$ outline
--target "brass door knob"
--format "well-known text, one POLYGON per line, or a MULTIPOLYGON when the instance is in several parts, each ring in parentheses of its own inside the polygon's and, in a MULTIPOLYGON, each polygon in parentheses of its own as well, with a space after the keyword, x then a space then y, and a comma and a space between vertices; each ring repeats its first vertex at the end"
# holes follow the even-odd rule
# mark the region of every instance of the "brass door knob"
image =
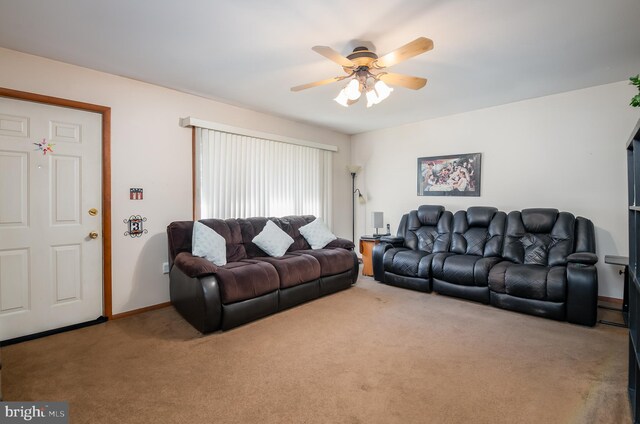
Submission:
POLYGON ((90 210, 89 208, 88 214, 91 216, 96 216, 98 214, 98 210, 95 208, 91 208, 90 210))
POLYGON ((93 231, 89 233, 89 237, 92 239, 96 239, 98 236, 98 232, 94 231, 93 231))

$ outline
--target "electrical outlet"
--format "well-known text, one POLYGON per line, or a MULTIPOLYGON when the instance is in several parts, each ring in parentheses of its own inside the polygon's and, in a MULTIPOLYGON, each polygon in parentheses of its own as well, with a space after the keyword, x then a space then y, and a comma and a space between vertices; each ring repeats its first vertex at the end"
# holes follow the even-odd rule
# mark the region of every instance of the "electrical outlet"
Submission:
POLYGON ((168 274, 169 272, 169 266, 168 262, 164 262, 162 265, 162 270, 163 274, 168 274))

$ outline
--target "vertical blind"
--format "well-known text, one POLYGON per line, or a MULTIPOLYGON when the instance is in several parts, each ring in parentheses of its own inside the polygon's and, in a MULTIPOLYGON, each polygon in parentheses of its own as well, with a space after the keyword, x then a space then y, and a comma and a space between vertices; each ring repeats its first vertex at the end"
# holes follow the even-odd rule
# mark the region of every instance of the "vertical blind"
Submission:
POLYGON ((326 150, 203 128, 196 128, 196 218, 242 218, 256 216, 279 216, 311 214, 322 218, 330 227, 331 223, 331 185, 332 153, 326 150))

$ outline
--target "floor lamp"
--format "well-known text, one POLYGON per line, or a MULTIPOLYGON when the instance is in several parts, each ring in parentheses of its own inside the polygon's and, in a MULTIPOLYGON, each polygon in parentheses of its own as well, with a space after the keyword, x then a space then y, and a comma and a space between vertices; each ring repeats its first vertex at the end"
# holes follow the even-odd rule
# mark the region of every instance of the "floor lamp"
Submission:
POLYGON ((352 179, 352 240, 355 244, 355 195, 357 191, 360 203, 364 203, 366 198, 361 194, 360 190, 355 188, 355 178, 357 174, 361 169, 361 167, 357 165, 348 165, 346 169, 350 172, 352 179))

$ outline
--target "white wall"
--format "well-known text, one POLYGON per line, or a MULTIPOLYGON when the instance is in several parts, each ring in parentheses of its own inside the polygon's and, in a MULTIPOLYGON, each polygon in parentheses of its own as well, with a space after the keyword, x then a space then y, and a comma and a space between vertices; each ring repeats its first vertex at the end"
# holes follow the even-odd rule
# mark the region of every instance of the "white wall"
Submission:
POLYGON ((111 107, 112 215, 113 314, 120 313, 168 301, 168 276, 162 274, 161 265, 167 258, 166 227, 171 221, 192 219, 191 156, 191 129, 179 127, 179 118, 188 116, 300 139, 336 145, 340 148, 334 159, 334 185, 333 230, 339 236, 351 239, 350 176, 345 170, 350 154, 350 137, 343 134, 245 109, 125 78, 0 48, 0 86, 13 89, 111 107), (122 221, 133 213, 147 217, 146 227, 150 233, 138 239, 123 236, 127 226, 122 221), (129 201, 129 187, 144 187, 144 201, 129 201))
POLYGON ((339 146, 339 151, 334 158, 334 187, 333 230, 339 236, 351 239, 351 180, 344 167, 349 163, 361 164, 363 168, 355 183, 367 197, 367 205, 357 205, 356 235, 371 234, 370 211, 383 211, 394 232, 402 214, 422 204, 442 204, 452 211, 475 205, 492 205, 506 211, 531 207, 553 207, 591 218, 596 226, 599 257, 600 295, 621 298, 621 282, 615 267, 601 263, 605 254, 627 255, 626 214, 626 167, 625 144, 640 114, 639 110, 627 107, 635 88, 622 82, 535 99, 353 136, 346 135, 156 86, 47 59, 0 48, 0 86, 112 107, 112 151, 113 313, 119 313, 168 301, 168 276, 161 274, 161 263, 166 260, 165 226, 172 220, 191 219, 191 130, 179 127, 179 118, 189 116, 236 126, 339 146), (445 198, 416 196, 416 161, 417 157, 482 151, 482 196, 471 198, 445 198), (123 236, 126 227, 122 220, 134 213, 147 217, 148 234, 138 240, 123 236), (144 187, 145 201, 129 201, 129 187, 144 187))
POLYGON ((357 177, 357 186, 363 189, 368 201, 364 207, 360 206, 357 213, 357 236, 372 233, 370 211, 382 211, 394 234, 402 214, 423 204, 440 204, 453 211, 477 205, 491 205, 505 211, 534 207, 552 207, 590 218, 596 227, 600 296, 622 298, 622 281, 617 268, 603 263, 604 255, 627 255, 627 187, 625 146, 640 115, 640 110, 628 106, 630 99, 637 91, 625 81, 470 112, 352 136, 352 163, 364 166, 362 174, 357 177), (417 157, 465 153, 482 152, 481 197, 429 197, 417 196, 417 157))

